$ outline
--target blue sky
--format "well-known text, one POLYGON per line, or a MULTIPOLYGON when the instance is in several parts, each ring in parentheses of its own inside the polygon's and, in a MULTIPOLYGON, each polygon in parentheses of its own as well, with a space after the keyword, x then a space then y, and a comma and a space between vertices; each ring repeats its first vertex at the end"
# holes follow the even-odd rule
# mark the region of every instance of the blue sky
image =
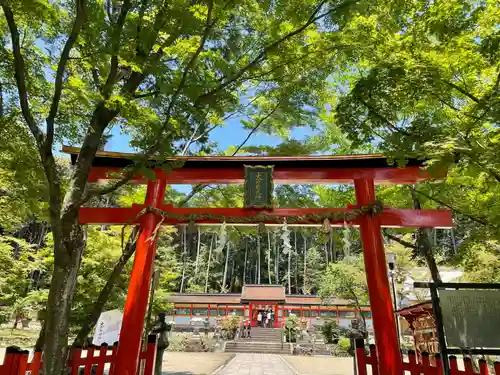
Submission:
MULTIPOLYGON (((217 142, 220 151, 226 150, 228 147, 241 144, 251 131, 242 127, 239 119, 228 120, 225 126, 214 129, 210 134, 210 141, 217 142)), ((106 145, 105 151, 128 152, 135 152, 129 145, 129 136, 120 133, 119 127, 115 127, 112 131, 113 136, 106 145)), ((260 132, 256 132, 251 137, 246 144, 246 146, 253 145, 260 145, 275 146, 283 141, 280 137, 268 135, 260 132)), ((300 140, 313 134, 312 129, 304 127, 302 128, 296 128, 292 131, 291 138, 300 140)), ((191 185, 173 185, 175 189, 184 193, 188 193, 191 189, 191 185)))
MULTIPOLYGON (((225 126, 214 129, 210 134, 210 141, 214 141, 218 143, 220 151, 226 150, 229 146, 238 145, 247 137, 250 130, 244 129, 240 123, 239 119, 228 120, 225 126)), ((106 146, 106 151, 127 152, 135 152, 129 145, 129 140, 128 136, 121 134, 119 127, 115 127, 112 131, 113 136, 106 146)), ((275 146, 282 142, 282 138, 257 132, 255 132, 246 144, 246 146, 253 145, 262 145, 275 146)), ((313 131, 309 128, 296 128, 292 131, 291 138, 298 139, 302 139, 313 134, 313 131)))

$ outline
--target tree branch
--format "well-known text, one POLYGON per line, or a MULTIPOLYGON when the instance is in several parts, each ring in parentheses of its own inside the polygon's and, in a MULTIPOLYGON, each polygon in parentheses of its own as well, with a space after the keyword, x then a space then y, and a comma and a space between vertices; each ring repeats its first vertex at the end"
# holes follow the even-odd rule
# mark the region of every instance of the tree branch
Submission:
POLYGON ((417 246, 398 237, 387 232, 389 231, 385 230, 384 229, 383 233, 386 237, 392 240, 397 242, 406 247, 409 248, 416 250, 417 248, 417 246))
POLYGON ((118 68, 118 54, 120 47, 120 39, 121 35, 126 19, 127 15, 130 10, 132 6, 131 0, 125 0, 122 5, 121 9, 120 14, 116 23, 113 34, 112 39, 112 48, 113 54, 111 58, 111 62, 110 71, 106 82, 103 87, 102 92, 105 99, 109 98, 112 92, 114 85, 116 81, 118 68))
POLYGON ((467 214, 455 208, 449 204, 439 199, 421 191, 417 189, 414 189, 414 192, 435 202, 441 205, 450 209, 454 212, 459 215, 467 218, 482 225, 486 226, 490 226, 490 224, 486 221, 484 221, 488 219, 484 217, 480 218, 467 214))
POLYGON ((397 132, 406 136, 410 136, 412 135, 404 130, 403 130, 396 126, 390 121, 385 117, 378 112, 375 108, 365 101, 359 97, 357 98, 369 111, 385 123, 388 127, 397 132))
POLYGON ((315 9, 307 21, 300 27, 290 32, 281 38, 268 45, 250 62, 238 72, 230 78, 226 77, 222 77, 219 81, 221 82, 216 88, 198 97, 194 105, 197 105, 224 88, 235 82, 239 79, 248 71, 254 67, 271 51, 287 40, 299 34, 312 24, 317 21, 336 11, 337 11, 357 1, 358 0, 346 0, 341 4, 320 15, 317 15, 322 8, 326 4, 326 0, 322 0, 315 9))
POLYGON ((139 227, 135 226, 130 234, 122 254, 113 269, 106 283, 100 292, 98 298, 94 303, 92 309, 84 321, 72 345, 74 347, 84 345, 87 337, 96 324, 102 312, 107 301, 117 282, 119 277, 122 273, 124 268, 128 261, 134 253, 136 248, 136 239, 139 232, 139 227))
MULTIPOLYGON (((271 111, 256 124, 245 139, 237 148, 232 154, 231 156, 235 156, 240 149, 241 149, 260 126, 266 120, 276 111, 284 99, 285 98, 281 98, 277 104, 272 111, 271 111)), ((198 193, 204 189, 209 185, 198 185, 200 184, 194 186, 188 196, 181 201, 178 205, 180 208, 184 205, 198 193)))
POLYGON ((54 136, 54 124, 58 109, 63 87, 64 73, 67 61, 68 61, 70 52, 78 37, 82 27, 86 19, 86 12, 87 0, 76 0, 76 16, 69 36, 64 46, 58 65, 56 73, 54 93, 51 106, 48 117, 46 119, 47 126, 45 147, 46 151, 51 150, 54 136))
POLYGON ((28 95, 26 85, 26 76, 25 63, 21 51, 19 36, 19 32, 14 17, 13 13, 9 6, 2 0, 1 5, 10 31, 14 58, 14 66, 15 76, 22 114, 30 130, 36 141, 40 150, 43 144, 44 137, 37 125, 31 111, 28 99, 28 95))
POLYGON ((475 96, 459 86, 451 82, 444 80, 440 80, 448 86, 458 91, 472 100, 477 103, 480 103, 480 99, 476 97, 475 96))
POLYGON ((246 143, 259 127, 270 117, 274 114, 281 104, 285 98, 281 98, 273 109, 267 114, 259 120, 249 133, 243 142, 239 145, 235 151, 234 151, 232 156, 235 156, 238 152, 246 143))

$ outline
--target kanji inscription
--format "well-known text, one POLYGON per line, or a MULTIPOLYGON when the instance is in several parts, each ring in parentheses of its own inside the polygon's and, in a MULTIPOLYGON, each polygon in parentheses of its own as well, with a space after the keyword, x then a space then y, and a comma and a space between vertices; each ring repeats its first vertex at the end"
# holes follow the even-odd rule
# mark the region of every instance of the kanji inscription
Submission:
POLYGON ((500 348, 500 337, 498 333, 500 330, 500 291, 486 290, 441 290, 439 292, 443 321, 447 344, 450 347, 463 348, 500 348))
POLYGON ((273 171, 273 166, 245 166, 245 208, 272 208, 273 177, 272 175, 273 171))

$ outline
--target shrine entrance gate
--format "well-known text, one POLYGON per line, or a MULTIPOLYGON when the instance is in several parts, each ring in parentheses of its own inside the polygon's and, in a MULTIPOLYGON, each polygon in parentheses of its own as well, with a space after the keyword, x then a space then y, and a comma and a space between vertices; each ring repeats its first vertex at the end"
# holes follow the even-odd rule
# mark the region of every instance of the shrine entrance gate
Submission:
MULTIPOLYGON (((157 240, 153 230, 161 223, 165 225, 186 224, 193 221, 198 224, 220 224, 222 217, 231 219, 227 223, 238 224, 260 223, 277 224, 295 217, 294 224, 307 225, 324 223, 317 218, 337 217, 340 212, 346 217, 364 208, 363 215, 355 215, 351 223, 360 228, 377 351, 379 374, 388 375, 402 375, 402 364, 396 330, 395 317, 387 274, 387 268, 381 232, 381 227, 428 227, 449 228, 453 225, 451 213, 447 210, 408 210, 383 207, 380 213, 374 214, 376 205, 375 184, 413 184, 431 177, 422 167, 422 162, 415 159, 408 160, 405 168, 393 167, 383 155, 366 155, 289 157, 173 157, 169 162, 182 162, 182 167, 168 171, 154 167, 155 179, 149 179, 139 173, 131 182, 148 185, 144 204, 136 204, 129 208, 80 208, 80 224, 116 225, 135 224, 141 227, 126 300, 114 375, 135 375, 139 356, 157 240), (270 207, 259 209, 231 208, 178 208, 164 202, 166 184, 243 184, 245 179, 245 165, 266 167, 273 166, 273 180, 278 183, 355 184, 356 205, 347 208, 295 209, 270 207)), ((89 177, 89 183, 104 179, 117 179, 116 174, 134 163, 134 155, 109 152, 97 152, 89 177)), ((70 154, 74 163, 80 149, 64 147, 63 151, 70 154)), ((343 226, 345 219, 329 220, 331 226, 343 226)))

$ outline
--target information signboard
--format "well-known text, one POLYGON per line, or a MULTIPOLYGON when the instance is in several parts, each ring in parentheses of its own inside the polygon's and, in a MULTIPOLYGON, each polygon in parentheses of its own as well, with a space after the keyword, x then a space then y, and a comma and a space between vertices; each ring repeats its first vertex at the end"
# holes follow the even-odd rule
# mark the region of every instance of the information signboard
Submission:
POLYGON ((500 301, 500 291, 490 290, 439 290, 439 297, 447 346, 458 348, 500 348, 500 301))

